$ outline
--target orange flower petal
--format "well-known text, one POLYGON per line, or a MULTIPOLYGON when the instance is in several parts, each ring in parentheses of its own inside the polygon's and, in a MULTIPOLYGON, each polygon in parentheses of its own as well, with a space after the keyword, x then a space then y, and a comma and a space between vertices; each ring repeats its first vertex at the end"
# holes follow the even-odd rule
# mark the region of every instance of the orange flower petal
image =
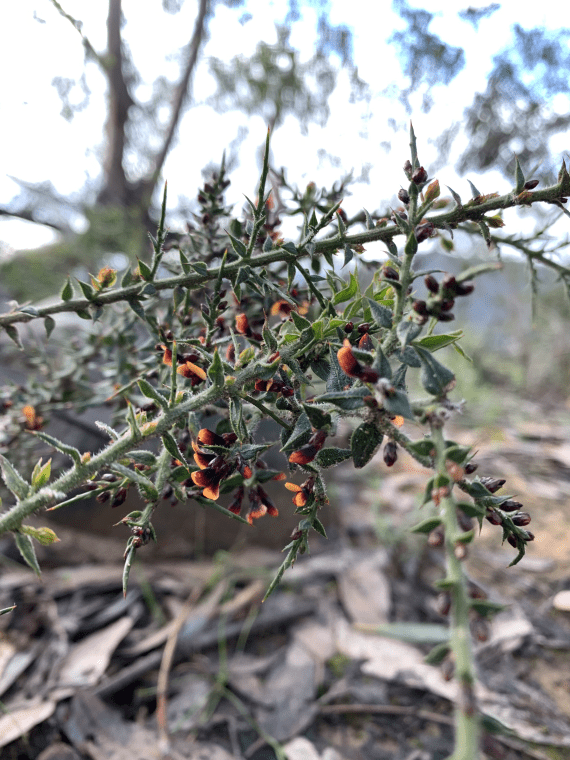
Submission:
POLYGON ((399 427, 403 426, 404 422, 404 418, 400 415, 396 415, 392 421, 392 424, 397 427, 399 427))
POLYGON ((165 346, 162 347, 166 350, 164 350, 163 361, 163 363, 169 366, 172 366, 172 353, 170 349, 165 346))
POLYGON ((219 483, 211 486, 204 488, 203 492, 203 496, 214 501, 218 499, 220 490, 219 483))
POLYGON ((296 484, 288 482, 287 481, 284 485, 288 490, 296 492, 300 492, 302 490, 300 486, 296 484))
POLYGON ((293 499, 293 503, 298 507, 304 507, 308 500, 308 495, 303 491, 301 491, 295 495, 293 499))
POLYGON ((260 505, 250 511, 247 516, 247 520, 251 525, 254 519, 259 519, 267 513, 267 507, 261 503, 260 505))
POLYGON ((181 374, 186 378, 191 378, 196 376, 200 378, 201 380, 205 380, 207 376, 206 372, 200 367, 196 365, 191 362, 187 361, 177 369, 177 374, 181 374))

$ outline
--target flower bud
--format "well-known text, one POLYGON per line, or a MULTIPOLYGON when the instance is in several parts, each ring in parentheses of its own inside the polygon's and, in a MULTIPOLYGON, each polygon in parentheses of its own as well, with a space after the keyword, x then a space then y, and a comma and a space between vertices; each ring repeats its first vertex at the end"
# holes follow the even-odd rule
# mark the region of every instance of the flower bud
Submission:
POLYGON ((358 332, 362 335, 363 335, 369 332, 370 328, 370 323, 361 323, 357 328, 358 332))
POLYGON ((525 182, 523 188, 526 190, 531 190, 535 188, 539 183, 539 179, 532 179, 534 180, 529 180, 525 182))
POLYGON ((454 320, 455 319, 454 315, 450 312, 441 312, 437 317, 438 320, 444 322, 449 322, 454 320))
POLYGON ((350 321, 345 324, 344 329, 345 333, 349 334, 353 330, 354 326, 353 322, 351 321, 350 321))
POLYGON ((384 278, 397 281, 399 280, 399 274, 397 270, 391 266, 385 265, 382 270, 382 274, 384 278))
POLYGON ((397 196, 400 201, 406 205, 408 205, 410 201, 410 197, 408 193, 405 189, 401 188, 398 192, 397 196))
POLYGON ((393 466, 396 463, 398 455, 397 452, 397 444, 393 441, 389 440, 386 444, 383 451, 383 457, 385 464, 389 467, 393 466))
POLYGON ((515 535, 513 534, 509 534, 507 538, 508 542, 513 548, 517 548, 517 539, 515 535))
POLYGON ((465 296, 471 294, 474 290, 474 283, 469 281, 458 283, 456 281, 455 290, 455 294, 458 296, 465 296))
POLYGON ((500 525, 502 524, 502 520, 500 516, 496 511, 492 509, 488 511, 486 515, 486 519, 493 525, 500 525))
POLYGON ((403 169, 408 179, 411 179, 413 171, 412 163, 408 160, 406 160, 405 165, 404 163, 403 169))
POLYGON ((470 474, 474 473, 477 469, 478 468, 478 464, 472 462, 468 462, 464 467, 464 469, 466 474, 470 474))
POLYGON ((517 511, 522 508, 523 504, 517 501, 509 499, 501 503, 499 506, 500 509, 506 512, 513 512, 517 511))
POLYGON ((431 275, 425 275, 424 282, 428 290, 433 293, 437 294, 439 290, 439 284, 435 278, 431 275))
POLYGON ((531 518, 530 514, 524 512, 520 512, 519 514, 513 515, 511 519, 516 526, 523 527, 527 525, 531 522, 531 518))
POLYGON ((430 202, 436 200, 440 194, 440 190, 439 181, 436 179, 429 185, 424 194, 425 201, 430 202))
POLYGON ((411 178, 414 183, 419 185, 425 183, 428 177, 427 171, 421 166, 413 172, 411 178))
MULTIPOLYGON (((480 482, 492 493, 496 492, 501 488, 502 488, 506 481, 506 479, 502 479, 490 477, 480 477, 480 482)), ((504 509, 504 504, 500 507, 504 509)))
POLYGON ((431 237, 435 229, 434 225, 430 222, 426 222, 417 226, 415 232, 416 239, 418 243, 420 243, 427 239, 431 237))
POLYGON ((429 316, 429 311, 428 313, 426 302, 422 300, 415 300, 412 305, 413 310, 418 314, 425 317, 429 316))
POLYGON ((127 488, 120 488, 117 492, 111 504, 111 508, 116 508, 124 503, 127 497, 127 488))

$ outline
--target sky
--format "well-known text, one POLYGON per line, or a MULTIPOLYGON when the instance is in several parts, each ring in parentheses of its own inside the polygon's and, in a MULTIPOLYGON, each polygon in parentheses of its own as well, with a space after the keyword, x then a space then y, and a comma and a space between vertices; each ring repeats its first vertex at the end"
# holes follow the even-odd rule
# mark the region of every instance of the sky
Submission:
MULTIPOLYGON (((55 77, 78 78, 85 69, 81 37, 47 0, 11 2, 0 51, 1 70, 11 73, 3 78, 2 121, 5 150, 0 178, 0 204, 4 204, 19 191, 12 177, 31 183, 50 181, 60 194, 73 197, 87 180, 97 178, 105 117, 105 82, 93 63, 86 68, 86 81, 90 90, 89 105, 68 122, 61 116, 62 103, 52 82, 55 77)), ((325 128, 311 123, 305 135, 291 116, 272 138, 273 164, 288 167, 288 177, 302 187, 309 181, 328 186, 352 168, 358 177, 368 164, 368 184, 360 183, 344 206, 350 215, 365 206, 371 211, 393 198, 404 178, 401 167, 408 156, 408 113, 385 87, 391 81, 404 80, 394 46, 385 44, 392 31, 405 28, 405 23, 393 10, 391 0, 376 1, 372 18, 370 0, 330 0, 330 23, 350 25, 354 32, 354 58, 360 77, 370 84, 372 100, 348 103, 350 89, 347 76, 342 73, 328 103, 332 113, 325 128), (396 130, 387 127, 387 117, 394 119, 396 130)), ((449 85, 434 88, 435 105, 427 115, 421 111, 422 89, 411 97, 412 113, 422 163, 429 167, 436 154, 430 140, 461 115, 476 91, 484 90, 494 54, 506 44, 513 20, 525 27, 557 28, 562 20, 551 4, 517 0, 503 0, 499 11, 481 21, 477 30, 459 19, 457 11, 464 7, 484 7, 490 3, 473 0, 458 4, 443 0, 426 0, 416 5, 436 15, 429 29, 447 42, 465 47, 467 66, 449 85)), ((178 196, 194 197, 202 178, 201 170, 208 161, 219 161, 223 148, 236 138, 240 124, 247 124, 250 133, 239 148, 240 165, 233 174, 227 198, 241 208, 244 194, 255 195, 259 146, 263 143, 267 126, 260 116, 250 118, 235 112, 219 114, 203 103, 215 87, 204 59, 197 70, 192 91, 194 105, 181 122, 177 144, 167 160, 162 174, 168 179, 171 209, 176 205, 178 196)), ((186 42, 194 26, 196 1, 186 0, 179 15, 164 14, 159 2, 141 4, 135 0, 124 0, 126 35, 140 73, 151 82, 158 72, 175 80, 179 68, 171 54, 186 42)), ((228 60, 237 54, 251 55, 260 39, 270 43, 276 41, 275 22, 284 20, 289 6, 285 0, 248 0, 241 10, 219 7, 210 25, 211 37, 203 51, 204 58, 214 55, 228 60)), ((0 257, 10 256, 15 249, 39 246, 54 239, 54 233, 46 227, 0 218, 0 257)), ((64 9, 84 22, 83 30, 97 50, 104 50, 106 3, 63 0, 64 9)), ((313 8, 304 8, 302 21, 293 25, 290 41, 306 61, 313 53, 317 15, 313 8)), ((441 182, 468 196, 467 182, 455 174, 451 164, 437 173, 441 182)), ((506 180, 492 171, 483 181, 469 174, 483 192, 508 191, 506 180)), ((140 86, 139 97, 150 96, 150 86, 140 86)), ((459 155, 464 145, 458 140, 453 155, 459 155)), ((84 96, 78 88, 73 94, 78 103, 84 96)), ((75 216, 77 228, 81 229, 81 217, 75 216)))

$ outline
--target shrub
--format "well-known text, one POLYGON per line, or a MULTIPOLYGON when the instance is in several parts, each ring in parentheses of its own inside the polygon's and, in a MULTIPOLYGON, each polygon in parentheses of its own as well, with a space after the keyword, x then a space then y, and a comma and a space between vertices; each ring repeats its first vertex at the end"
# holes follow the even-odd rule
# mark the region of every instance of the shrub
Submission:
MULTIPOLYGON (((152 258, 124 271, 119 284, 116 271, 106 266, 76 289, 68 278, 56 303, 44 307, 18 306, 0 318, 0 325, 25 354, 33 349, 21 344, 17 324, 43 318, 48 338, 57 326, 54 317, 68 311, 93 324, 70 369, 4 395, 4 413, 12 427, 12 452, 22 426, 71 460, 71 467, 52 479, 50 462, 37 461, 29 481, 2 455, 2 476, 15 501, 0 516, 0 533, 11 532, 25 561, 39 574, 32 540, 48 543, 56 538, 51 530, 26 526, 26 517, 43 509, 58 509, 95 494, 97 501, 120 507, 130 489, 137 489, 146 506, 119 521, 131 531, 126 543, 123 582, 125 591, 133 558, 155 534, 151 519, 163 496, 196 501, 245 523, 278 513, 262 486, 269 480, 286 478, 263 462, 263 454, 272 444, 286 453, 291 470, 301 470, 306 478, 301 486, 285 482, 300 518, 268 595, 288 568, 308 549, 311 530, 326 535, 318 513, 327 503, 323 471, 347 459, 363 468, 382 444, 385 465, 392 466, 402 448, 433 472, 423 493, 427 516, 414 530, 426 534, 429 544, 444 547, 447 575, 439 581, 441 609, 450 612, 450 643, 433 650, 429 661, 453 663, 459 686, 456 723, 463 758, 477 755, 478 729, 469 625, 475 619, 479 637, 496 606, 468 588, 461 568, 478 525, 486 518, 514 548, 512 565, 521 559, 532 536, 521 504, 501 492, 505 481, 476 475, 471 450, 445 438, 444 424, 462 405, 450 397, 457 379, 435 354, 446 345, 460 351, 461 330, 434 331, 452 321, 455 299, 468 298, 475 288, 474 279, 501 266, 493 261, 452 276, 431 270, 413 271, 414 256, 424 241, 474 223, 491 246, 493 229, 503 227, 502 210, 542 202, 563 206, 570 191, 570 177, 563 162, 557 184, 541 190, 517 168, 514 189, 503 195, 474 193, 466 204, 451 190, 452 199, 441 199, 438 179, 430 180, 417 155, 415 135, 410 129, 411 156, 404 166, 407 187, 397 194, 403 206, 384 219, 365 212, 350 219, 342 208, 338 188, 320 191, 311 183, 303 194, 293 189, 288 213, 302 216, 302 231, 296 243, 281 238, 279 211, 267 189, 269 132, 256 202, 247 199, 249 210, 244 220, 235 219, 223 199, 228 185, 224 165, 198 193, 201 211, 186 235, 169 244, 165 225, 166 187, 152 258), (50 409, 64 402, 78 407, 105 401, 112 406, 112 425, 100 424, 110 442, 98 453, 82 452, 43 431, 50 409), (386 244, 387 261, 362 263, 374 273, 365 291, 354 273, 346 283, 335 270, 334 254, 342 250, 347 265, 374 240, 386 244), (346 450, 326 444, 341 418, 360 418, 346 450), (263 419, 271 419, 281 428, 280 438, 269 444, 256 443, 254 429, 263 419), (406 389, 406 373, 418 371, 426 397, 410 399, 406 389), (424 436, 413 441, 400 428, 405 419, 424 427, 424 436), (419 278, 426 284, 427 298, 419 299, 413 291, 419 278), (228 509, 217 504, 220 493, 233 495, 228 509), (241 506, 247 492, 250 507, 241 506), (394 239, 404 240, 400 251, 394 239)), ((559 269, 543 250, 527 253, 559 269)))

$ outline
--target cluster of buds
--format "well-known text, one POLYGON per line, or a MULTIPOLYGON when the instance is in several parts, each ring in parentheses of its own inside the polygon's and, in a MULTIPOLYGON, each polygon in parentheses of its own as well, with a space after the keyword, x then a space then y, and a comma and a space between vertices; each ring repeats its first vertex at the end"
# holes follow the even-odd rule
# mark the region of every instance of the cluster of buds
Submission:
MULTIPOLYGON (((347 335, 351 335, 354 333, 358 340, 358 347, 363 350, 369 351, 373 350, 373 345, 369 334, 370 328, 370 323, 367 322, 357 325, 355 330, 354 322, 350 321, 344 325, 344 331, 347 335)), ((398 276, 396 271, 392 269, 396 274, 398 276)))
POLYGON ((290 397, 294 395, 294 389, 290 386, 282 381, 274 379, 267 380, 257 379, 255 381, 255 391, 262 392, 267 392, 279 394, 279 393, 284 397, 290 397))
POLYGON ((427 301, 417 299, 413 303, 413 309, 418 316, 418 322, 424 324, 429 317, 434 317, 439 321, 447 322, 454 320, 454 315, 450 312, 455 303, 455 298, 472 294, 475 285, 471 282, 458 282, 454 276, 447 273, 440 284, 433 275, 426 275, 424 281, 429 293, 427 301))
POLYGON ((200 469, 192 473, 190 482, 185 481, 184 485, 193 484, 203 489, 202 494, 206 499, 217 500, 219 496, 221 482, 228 477, 237 469, 245 479, 250 478, 252 474, 251 468, 246 464, 240 454, 232 454, 230 447, 238 439, 234 433, 228 433, 221 436, 206 428, 199 431, 196 442, 192 443, 194 454, 194 460, 200 469), (220 448, 227 449, 227 453, 221 453, 205 450, 201 447, 214 446, 220 448))
POLYGON ((366 383, 376 383, 379 378, 379 374, 374 370, 361 364, 354 355, 350 341, 346 338, 343 343, 343 347, 337 353, 337 358, 340 366, 344 373, 350 377, 359 379, 366 383))
POLYGON ((324 430, 316 430, 307 443, 292 453, 289 457, 289 462, 301 465, 305 465, 313 461, 324 444, 327 434, 324 430))
MULTIPOLYGON (((520 511, 523 506, 522 503, 512 499, 508 499, 495 508, 488 507, 486 517, 487 521, 494 525, 502 526, 508 533, 507 540, 511 546, 518 549, 519 541, 529 542, 535 539, 533 532, 525 530, 517 530, 516 533, 509 529, 509 525, 505 517, 504 513, 508 513, 508 520, 517 528, 523 528, 531 523, 531 517, 528 512, 520 511)), ((482 484, 493 494, 505 485, 505 479, 486 477, 480 479, 482 484)))
POLYGON ((128 486, 131 484, 125 483, 124 479, 119 480, 118 476, 112 473, 104 473, 97 482, 92 482, 87 485, 87 490, 94 491, 99 491, 96 497, 97 503, 105 503, 111 500, 111 507, 114 508, 121 506, 126 501, 128 493, 128 486))
POLYGON ((135 525, 131 528, 131 532, 134 537, 130 545, 135 548, 139 548, 147 544, 152 536, 152 531, 150 527, 142 528, 144 527, 135 525))

